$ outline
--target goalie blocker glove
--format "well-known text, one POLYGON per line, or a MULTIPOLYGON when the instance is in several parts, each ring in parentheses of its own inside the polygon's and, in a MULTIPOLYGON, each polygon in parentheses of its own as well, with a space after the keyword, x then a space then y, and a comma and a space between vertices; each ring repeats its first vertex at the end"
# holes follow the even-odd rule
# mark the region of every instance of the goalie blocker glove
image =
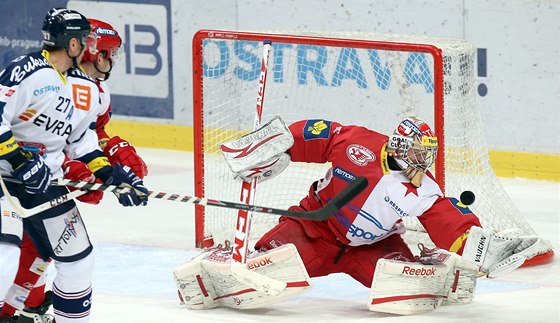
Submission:
POLYGON ((245 181, 249 182, 255 179, 262 181, 272 178, 280 173, 289 165, 290 157, 286 152, 293 145, 294 141, 293 136, 280 117, 276 117, 260 128, 246 135, 234 140, 221 144, 220 148, 226 161, 233 172, 245 181))
POLYGON ((512 271, 521 266, 525 260, 531 258, 537 254, 540 238, 534 235, 521 235, 520 230, 506 230, 496 233, 490 231, 479 227, 472 227, 469 234, 462 256, 464 260, 473 264, 479 266, 481 272, 485 273, 488 278, 496 278, 512 271))

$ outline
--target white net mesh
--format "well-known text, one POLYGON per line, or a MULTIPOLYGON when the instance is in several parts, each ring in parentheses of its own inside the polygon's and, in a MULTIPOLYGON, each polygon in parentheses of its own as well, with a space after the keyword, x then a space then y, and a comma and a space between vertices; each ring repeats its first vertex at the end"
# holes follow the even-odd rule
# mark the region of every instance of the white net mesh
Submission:
MULTIPOLYGON (((374 42, 357 45, 344 40, 326 45, 319 38, 273 40, 263 110, 263 123, 279 114, 287 124, 297 120, 312 118, 334 120, 347 125, 351 124, 362 125, 388 135, 405 116, 415 115, 429 123, 439 136, 443 130, 434 128, 437 105, 434 98, 434 80, 440 76, 444 78, 445 188, 447 195, 458 197, 462 191, 469 190, 475 193, 476 201, 471 208, 480 218, 483 225, 497 230, 518 228, 531 235, 533 230, 519 213, 497 179, 490 165, 474 88, 474 47, 468 41, 417 37, 358 33, 326 34, 307 33, 306 36, 318 36, 351 39, 397 42, 390 50, 379 49, 387 46, 374 42), (443 56, 443 75, 434 74, 434 59, 431 54, 416 51, 415 47, 405 44, 431 44, 441 49, 443 56)), ((202 182, 205 197, 230 201, 239 201, 240 183, 233 180, 233 176, 219 152, 218 145, 252 130, 254 118, 262 49, 262 43, 232 32, 221 38, 207 38, 202 43, 202 63, 195 60, 195 68, 200 67, 202 82, 202 111, 194 111, 201 114, 201 124, 195 126, 195 131, 204 131, 203 160, 194 161, 203 165, 202 182)), ((284 173, 267 182, 259 184, 254 204, 279 208, 286 208, 299 202, 307 193, 310 183, 323 176, 330 165, 292 163, 284 173)), ((233 236, 237 211, 207 207, 204 211, 204 236, 218 243, 233 236)), ((257 213, 253 218, 251 237, 253 241, 276 224, 277 218, 257 213)), ((422 230, 416 219, 407 219, 407 227, 412 230, 422 230)), ((541 253, 549 249, 549 245, 543 245, 541 253)))

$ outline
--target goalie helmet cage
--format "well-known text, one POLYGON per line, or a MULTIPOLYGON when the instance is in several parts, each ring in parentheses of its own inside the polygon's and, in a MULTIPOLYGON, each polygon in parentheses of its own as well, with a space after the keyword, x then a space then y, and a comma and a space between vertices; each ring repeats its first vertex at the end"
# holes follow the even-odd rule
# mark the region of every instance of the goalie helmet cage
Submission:
MULTIPOLYGON (((478 215, 483 226, 497 230, 516 228, 527 234, 536 234, 514 205, 491 168, 474 89, 475 50, 471 43, 463 40, 361 33, 260 33, 212 30, 200 30, 193 36, 193 102, 195 185, 195 196, 238 202, 241 183, 235 179, 219 151, 219 144, 250 132, 253 125, 263 40, 271 39, 272 45, 266 89, 266 101, 263 107, 263 124, 278 114, 287 124, 302 119, 323 119, 364 126, 388 135, 405 116, 416 115, 431 124, 439 139, 439 150, 434 169, 436 180, 448 196, 459 196, 463 190, 475 192, 476 201, 470 208, 478 215)), ((296 204, 307 194, 311 183, 324 176, 330 165, 292 162, 287 169, 275 178, 258 185, 254 204, 286 209, 296 204)), ((196 205, 195 210, 195 242, 198 249, 233 239, 238 211, 196 205)), ((255 241, 277 223, 278 217, 256 213, 251 224, 251 242, 255 241)), ((411 246, 420 241, 430 243, 429 238, 416 218, 404 218, 407 228, 405 239, 411 246)), ((550 243, 543 242, 537 255, 525 262, 527 266, 546 262, 554 256, 550 243)))

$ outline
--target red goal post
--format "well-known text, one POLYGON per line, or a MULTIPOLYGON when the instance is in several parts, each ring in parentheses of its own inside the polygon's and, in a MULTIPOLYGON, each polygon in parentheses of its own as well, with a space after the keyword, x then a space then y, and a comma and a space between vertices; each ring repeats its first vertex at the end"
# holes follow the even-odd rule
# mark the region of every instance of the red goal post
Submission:
MULTIPOLYGON (((529 233, 535 232, 515 208, 491 169, 474 90, 474 46, 468 41, 410 36, 378 35, 363 33, 350 33, 326 35, 311 33, 306 35, 208 30, 200 30, 193 38, 193 109, 195 176, 195 196, 234 201, 239 199, 239 185, 223 161, 218 149, 219 144, 252 130, 254 103, 254 90, 257 86, 263 39, 270 39, 273 43, 267 85, 267 101, 263 109, 263 123, 279 114, 287 123, 306 118, 330 119, 345 124, 358 124, 388 134, 404 116, 417 115, 431 124, 439 139, 439 151, 433 171, 437 181, 448 195, 457 196, 465 189, 475 192, 477 199, 472 208, 485 226, 499 230, 514 227, 529 233)), ((292 165, 283 174, 259 186, 255 204, 283 208, 299 203, 313 180, 322 177, 328 165, 315 169, 311 165, 292 165)), ((233 237, 236 217, 234 211, 212 209, 197 205, 195 209, 196 247, 207 247, 233 237)), ((273 226, 277 218, 256 214, 253 218, 253 241, 273 226)), ((535 259, 544 261, 552 256, 552 248, 546 243, 535 259)), ((406 219, 411 236, 423 230, 417 221, 406 219)))

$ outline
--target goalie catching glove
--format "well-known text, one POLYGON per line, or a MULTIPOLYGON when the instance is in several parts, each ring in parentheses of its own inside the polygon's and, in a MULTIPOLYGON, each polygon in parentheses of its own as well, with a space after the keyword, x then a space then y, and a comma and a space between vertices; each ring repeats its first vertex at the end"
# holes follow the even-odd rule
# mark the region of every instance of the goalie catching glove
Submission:
POLYGON ((293 145, 294 141, 293 136, 280 117, 275 117, 262 127, 246 135, 234 140, 221 144, 220 148, 231 170, 245 181, 249 182, 256 178, 260 182, 272 178, 280 173, 289 165, 290 157, 286 152, 293 145))
POLYGON ((520 230, 506 230, 496 233, 490 231, 479 227, 472 227, 463 252, 463 259, 471 263, 480 267, 480 271, 486 274, 488 278, 495 278, 510 272, 519 267, 523 264, 525 260, 531 258, 537 254, 538 248, 541 240, 538 236, 532 235, 521 235, 520 230))

